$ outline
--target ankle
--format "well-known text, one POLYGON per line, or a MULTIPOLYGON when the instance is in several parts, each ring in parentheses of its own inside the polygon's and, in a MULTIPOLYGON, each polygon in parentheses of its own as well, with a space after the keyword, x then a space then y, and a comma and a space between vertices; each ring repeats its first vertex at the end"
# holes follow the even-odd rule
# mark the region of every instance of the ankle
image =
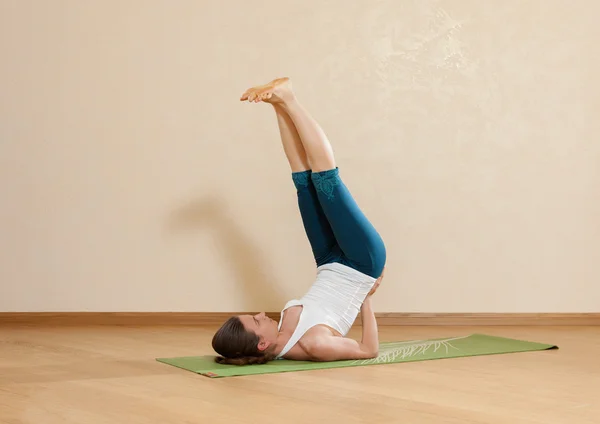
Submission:
POLYGON ((287 111, 291 108, 298 107, 299 103, 294 93, 290 93, 285 95, 286 96, 282 98, 282 102, 280 103, 281 107, 285 109, 287 111))

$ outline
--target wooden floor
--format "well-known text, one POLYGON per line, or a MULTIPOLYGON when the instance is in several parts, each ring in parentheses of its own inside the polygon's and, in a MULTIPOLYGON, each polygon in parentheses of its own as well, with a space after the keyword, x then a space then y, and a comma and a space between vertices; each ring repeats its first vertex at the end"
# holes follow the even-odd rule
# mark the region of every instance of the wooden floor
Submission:
POLYGON ((600 327, 420 327, 384 327, 381 331, 381 341, 445 337, 469 334, 475 332, 556 344, 560 346, 559 350, 304 372, 212 379, 156 362, 156 357, 210 354, 211 328, 169 327, 57 327, 0 327, 0 424, 41 423, 112 424, 223 423, 276 424, 299 423, 464 423, 566 423, 573 424, 600 423, 600 327))

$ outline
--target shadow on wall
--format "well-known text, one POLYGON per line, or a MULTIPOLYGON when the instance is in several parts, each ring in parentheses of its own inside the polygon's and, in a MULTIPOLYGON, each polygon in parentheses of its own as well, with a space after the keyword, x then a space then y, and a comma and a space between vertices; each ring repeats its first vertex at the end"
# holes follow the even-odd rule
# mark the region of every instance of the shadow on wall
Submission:
POLYGON ((239 289, 248 301, 248 305, 270 305, 275 304, 282 307, 285 302, 278 290, 277 279, 270 271, 267 261, 253 242, 244 232, 234 219, 227 215, 227 209, 223 200, 210 196, 205 198, 192 201, 172 212, 169 218, 169 229, 172 234, 177 233, 195 231, 200 229, 213 232, 219 253, 224 254, 225 263, 229 263, 235 273, 239 289))

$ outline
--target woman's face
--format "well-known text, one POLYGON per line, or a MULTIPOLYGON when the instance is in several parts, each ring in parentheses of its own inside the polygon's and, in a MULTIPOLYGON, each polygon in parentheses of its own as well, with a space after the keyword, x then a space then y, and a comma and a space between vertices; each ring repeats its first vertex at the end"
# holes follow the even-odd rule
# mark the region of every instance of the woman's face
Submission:
POLYGON ((259 337, 260 341, 258 346, 259 350, 263 351, 276 342, 278 334, 278 322, 270 318, 263 312, 256 315, 241 315, 239 318, 246 330, 254 333, 259 337))

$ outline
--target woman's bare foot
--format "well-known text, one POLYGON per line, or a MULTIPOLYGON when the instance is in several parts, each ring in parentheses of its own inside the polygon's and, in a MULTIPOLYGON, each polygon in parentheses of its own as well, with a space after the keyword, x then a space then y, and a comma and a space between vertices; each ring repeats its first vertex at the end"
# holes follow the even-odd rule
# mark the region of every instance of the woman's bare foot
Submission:
POLYGON ((240 100, 258 103, 262 101, 269 103, 284 103, 294 97, 291 85, 291 82, 289 78, 285 77, 286 78, 279 78, 272 81, 267 84, 250 88, 241 96, 240 100))

